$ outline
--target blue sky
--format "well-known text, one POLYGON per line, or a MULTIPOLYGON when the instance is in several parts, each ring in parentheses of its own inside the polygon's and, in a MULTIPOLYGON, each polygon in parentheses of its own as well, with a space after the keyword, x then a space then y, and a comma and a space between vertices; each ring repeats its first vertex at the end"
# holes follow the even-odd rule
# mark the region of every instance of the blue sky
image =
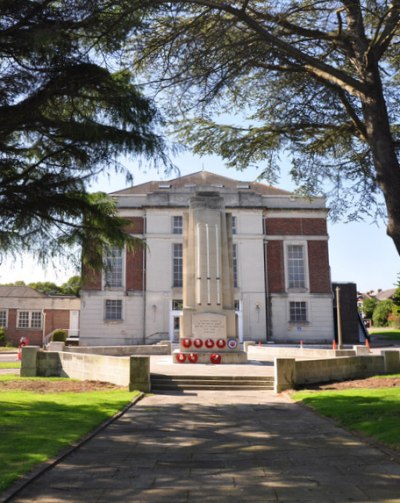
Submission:
MULTIPOLYGON (((397 275, 400 271, 400 258, 391 239, 386 234, 384 221, 377 225, 370 222, 333 223, 328 223, 330 260, 331 266, 331 276, 333 281, 356 283, 359 291, 394 288, 397 280, 397 275)), ((57 283, 61 283, 77 272, 61 264, 56 264, 55 268, 49 267, 46 271, 37 265, 34 259, 30 257, 23 257, 15 261, 10 259, 0 267, 0 283, 23 280, 27 283, 34 281, 53 281, 57 283)), ((240 180, 253 181, 258 175, 257 170, 251 169, 241 172, 225 167, 222 160, 215 156, 197 157, 187 153, 174 158, 182 176, 202 169, 240 180)), ((109 192, 121 189, 126 186, 124 175, 116 175, 112 172, 109 176, 103 175, 91 187, 94 192, 98 190, 109 192)), ((174 173, 168 175, 149 168, 138 168, 136 163, 131 163, 130 168, 134 176, 134 185, 151 180, 161 180, 175 177, 174 173)), ((283 164, 281 177, 276 186, 290 191, 296 188, 285 172, 285 168, 283 164)))

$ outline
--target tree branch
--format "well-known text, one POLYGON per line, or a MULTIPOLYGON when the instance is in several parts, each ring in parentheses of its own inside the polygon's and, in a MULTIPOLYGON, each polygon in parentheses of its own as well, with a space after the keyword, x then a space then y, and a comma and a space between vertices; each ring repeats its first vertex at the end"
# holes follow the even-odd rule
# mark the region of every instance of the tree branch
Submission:
POLYGON ((400 0, 392 0, 392 4, 387 13, 386 22, 381 34, 380 34, 375 43, 372 47, 377 58, 379 60, 382 56, 390 44, 397 31, 399 27, 400 21, 400 0))
MULTIPOLYGON (((309 73, 325 81, 339 86, 344 89, 352 95, 362 98, 366 94, 366 89, 362 82, 350 76, 346 73, 327 64, 314 57, 309 55, 290 44, 272 34, 255 19, 246 13, 226 3, 220 3, 213 0, 172 0, 172 3, 179 4, 193 4, 223 11, 228 13, 254 30, 262 39, 270 44, 282 53, 301 62, 309 73)), ((166 3, 162 0, 155 0, 158 4, 166 3)))

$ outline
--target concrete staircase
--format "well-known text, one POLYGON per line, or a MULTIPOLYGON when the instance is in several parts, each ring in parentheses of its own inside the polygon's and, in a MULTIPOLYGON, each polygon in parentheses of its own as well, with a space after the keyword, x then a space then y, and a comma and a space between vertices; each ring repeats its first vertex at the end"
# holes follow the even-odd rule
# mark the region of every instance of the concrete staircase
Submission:
POLYGON ((271 376, 234 376, 196 375, 189 376, 187 375, 173 375, 155 374, 151 373, 151 391, 157 391, 214 390, 273 390, 274 386, 274 378, 271 376))

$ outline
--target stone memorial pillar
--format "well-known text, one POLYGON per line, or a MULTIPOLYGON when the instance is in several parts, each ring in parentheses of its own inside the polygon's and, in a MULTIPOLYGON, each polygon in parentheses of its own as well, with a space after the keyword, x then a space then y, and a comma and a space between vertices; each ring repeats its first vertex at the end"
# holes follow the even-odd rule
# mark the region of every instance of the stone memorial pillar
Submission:
POLYGON ((225 211, 223 199, 217 192, 199 192, 190 200, 189 211, 184 215, 183 228, 183 312, 180 333, 180 349, 173 354, 175 363, 240 363, 247 361, 247 354, 239 350, 239 343, 237 335, 234 305, 232 225, 231 215, 225 211))

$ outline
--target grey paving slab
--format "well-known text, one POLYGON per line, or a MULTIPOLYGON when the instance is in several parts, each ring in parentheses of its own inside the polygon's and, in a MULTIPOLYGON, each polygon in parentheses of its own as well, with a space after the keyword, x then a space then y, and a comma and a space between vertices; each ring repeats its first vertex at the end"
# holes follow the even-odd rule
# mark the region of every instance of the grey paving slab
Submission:
POLYGON ((383 452, 368 445, 326 420, 272 392, 243 391, 227 392, 200 391, 194 393, 169 395, 165 394, 147 396, 123 416, 22 491, 11 501, 21 503, 139 502, 163 503, 198 502, 308 502, 331 503, 376 501, 385 503, 400 502, 400 465, 383 452))

